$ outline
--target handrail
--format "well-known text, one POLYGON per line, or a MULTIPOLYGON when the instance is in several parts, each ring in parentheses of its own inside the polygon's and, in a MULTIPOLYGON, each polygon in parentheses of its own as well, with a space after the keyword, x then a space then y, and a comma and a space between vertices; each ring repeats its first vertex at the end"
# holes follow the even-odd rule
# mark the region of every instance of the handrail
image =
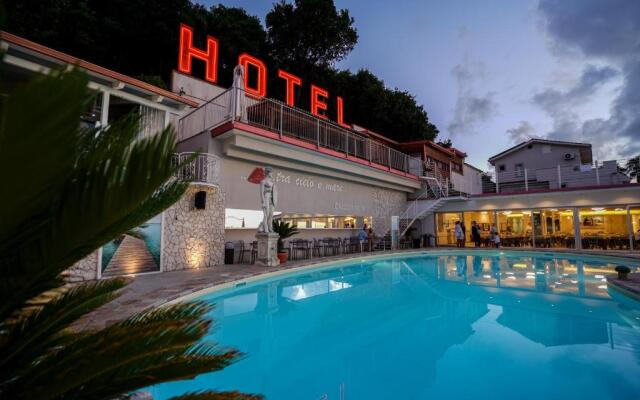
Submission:
POLYGON ((217 156, 207 153, 181 152, 183 153, 173 153, 173 161, 174 165, 184 164, 176 173, 176 179, 197 183, 214 184, 219 184, 219 178, 220 160, 217 156), (192 159, 185 164, 189 159, 192 159))
POLYGON ((286 136, 310 143, 319 148, 324 148, 344 154, 346 158, 355 157, 377 165, 419 176, 423 173, 420 160, 329 120, 269 98, 256 98, 245 94, 244 90, 232 87, 184 116, 179 121, 180 140, 184 140, 220 125, 225 122, 236 120, 277 133, 281 137, 286 136))
POLYGON ((423 181, 425 184, 425 188, 423 192, 413 200, 410 203, 406 210, 399 218, 400 222, 407 221, 405 226, 400 229, 400 236, 403 236, 411 226, 420 216, 417 209, 421 198, 426 197, 428 200, 430 192, 434 198, 430 199, 435 201, 434 205, 439 203, 442 198, 445 197, 439 182, 438 181, 428 177, 424 177, 423 181), (430 184, 430 180, 435 182, 435 187, 432 187, 433 183, 430 184))
POLYGON ((578 160, 569 159, 552 166, 543 168, 528 168, 525 164, 515 170, 493 171, 493 180, 483 186, 483 193, 522 192, 571 188, 591 187, 617 185, 623 185, 637 183, 638 179, 636 174, 640 168, 640 164, 637 159, 624 159, 601 161, 595 161, 591 163, 582 163, 578 160))

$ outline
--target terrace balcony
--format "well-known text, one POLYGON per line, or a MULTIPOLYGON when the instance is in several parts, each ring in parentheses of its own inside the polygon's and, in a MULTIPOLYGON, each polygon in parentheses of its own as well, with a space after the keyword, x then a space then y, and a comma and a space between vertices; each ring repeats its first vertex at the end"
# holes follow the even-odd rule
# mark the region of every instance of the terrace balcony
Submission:
POLYGON ((210 185, 218 185, 220 176, 220 165, 219 158, 214 155, 205 153, 201 154, 191 152, 173 153, 173 162, 176 166, 182 163, 186 163, 183 167, 179 169, 176 175, 177 179, 194 183, 210 185))
POLYGON ((590 164, 558 165, 535 169, 525 168, 514 171, 494 171, 493 176, 489 176, 483 180, 483 194, 498 194, 503 193, 508 194, 580 189, 592 189, 624 186, 637 184, 637 178, 632 178, 625 172, 631 160, 609 160, 607 161, 595 161, 590 164))
MULTIPOLYGON (((421 160, 410 156, 373 139, 330 121, 272 99, 266 98, 259 99, 246 95, 242 89, 230 88, 181 118, 178 125, 179 142, 194 140, 204 133, 209 133, 214 137, 220 136, 234 129, 243 133, 270 139, 302 149, 309 155, 304 158, 312 159, 319 153, 324 157, 323 161, 317 159, 316 165, 323 165, 327 170, 333 168, 335 159, 345 160, 370 173, 373 168, 374 174, 382 172, 389 173, 402 180, 412 180, 413 190, 420 188, 418 177, 423 176, 423 166, 421 160)), ((237 139, 234 145, 238 146, 242 139, 237 139)), ((279 150, 277 154, 284 156, 285 152, 279 150)))

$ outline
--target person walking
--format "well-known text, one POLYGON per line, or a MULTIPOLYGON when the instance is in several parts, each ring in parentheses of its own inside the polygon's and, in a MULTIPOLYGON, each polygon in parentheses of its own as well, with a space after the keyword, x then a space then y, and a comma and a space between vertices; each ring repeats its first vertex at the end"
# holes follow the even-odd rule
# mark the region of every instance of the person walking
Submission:
POLYGON ((472 241, 475 243, 475 247, 480 247, 481 239, 480 230, 478 225, 476 221, 472 221, 472 225, 471 232, 472 241))
POLYGON ((460 225, 460 221, 456 221, 455 223, 454 232, 454 236, 456 240, 456 247, 463 247, 463 241, 464 235, 462 229, 460 225))

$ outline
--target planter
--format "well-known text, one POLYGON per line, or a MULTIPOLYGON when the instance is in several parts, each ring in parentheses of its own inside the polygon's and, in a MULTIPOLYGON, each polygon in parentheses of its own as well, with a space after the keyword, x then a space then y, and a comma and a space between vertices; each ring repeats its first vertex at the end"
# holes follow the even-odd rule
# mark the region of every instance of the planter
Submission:
POLYGON ((287 262, 288 258, 288 252, 279 252, 278 251, 277 256, 280 262, 280 264, 284 264, 287 262))
POLYGON ((615 270, 618 274, 618 279, 621 280, 626 280, 628 279, 628 275, 631 271, 629 267, 625 266, 617 266, 615 269, 615 270))

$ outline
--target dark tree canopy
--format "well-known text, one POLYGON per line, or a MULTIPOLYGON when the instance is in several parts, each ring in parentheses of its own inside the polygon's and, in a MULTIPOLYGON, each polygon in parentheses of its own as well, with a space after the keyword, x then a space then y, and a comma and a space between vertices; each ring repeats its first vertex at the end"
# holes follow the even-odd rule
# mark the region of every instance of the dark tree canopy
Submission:
MULTIPOLYGON (((399 141, 436 138, 438 130, 429 120, 426 111, 407 90, 386 88, 383 81, 367 70, 355 72, 335 69, 335 63, 345 58, 357 43, 358 35, 348 10, 337 10, 333 0, 296 0, 293 4, 277 2, 266 16, 266 29, 259 18, 248 14, 244 9, 217 5, 209 8, 186 0, 100 0, 5 0, 8 31, 92 62, 164 87, 169 87, 171 71, 177 67, 178 25, 183 22, 194 27, 196 46, 204 47, 206 33, 219 39, 218 84, 229 87, 232 79, 232 70, 240 53, 246 52, 264 60, 269 67, 268 96, 284 99, 284 82, 276 76, 279 68, 301 77, 304 85, 296 92, 296 105, 308 110, 310 82, 329 90, 329 114, 335 120, 335 95, 344 98, 344 117, 346 122, 360 125, 399 141)), ((194 76, 203 76, 203 64, 194 60, 194 76)))
POLYGON ((337 10, 332 0, 296 0, 294 5, 284 1, 274 4, 273 8, 266 16, 266 23, 271 57, 278 63, 284 66, 296 66, 300 65, 328 67, 347 56, 353 49, 358 39, 357 31, 353 26, 354 21, 347 9, 337 10))

